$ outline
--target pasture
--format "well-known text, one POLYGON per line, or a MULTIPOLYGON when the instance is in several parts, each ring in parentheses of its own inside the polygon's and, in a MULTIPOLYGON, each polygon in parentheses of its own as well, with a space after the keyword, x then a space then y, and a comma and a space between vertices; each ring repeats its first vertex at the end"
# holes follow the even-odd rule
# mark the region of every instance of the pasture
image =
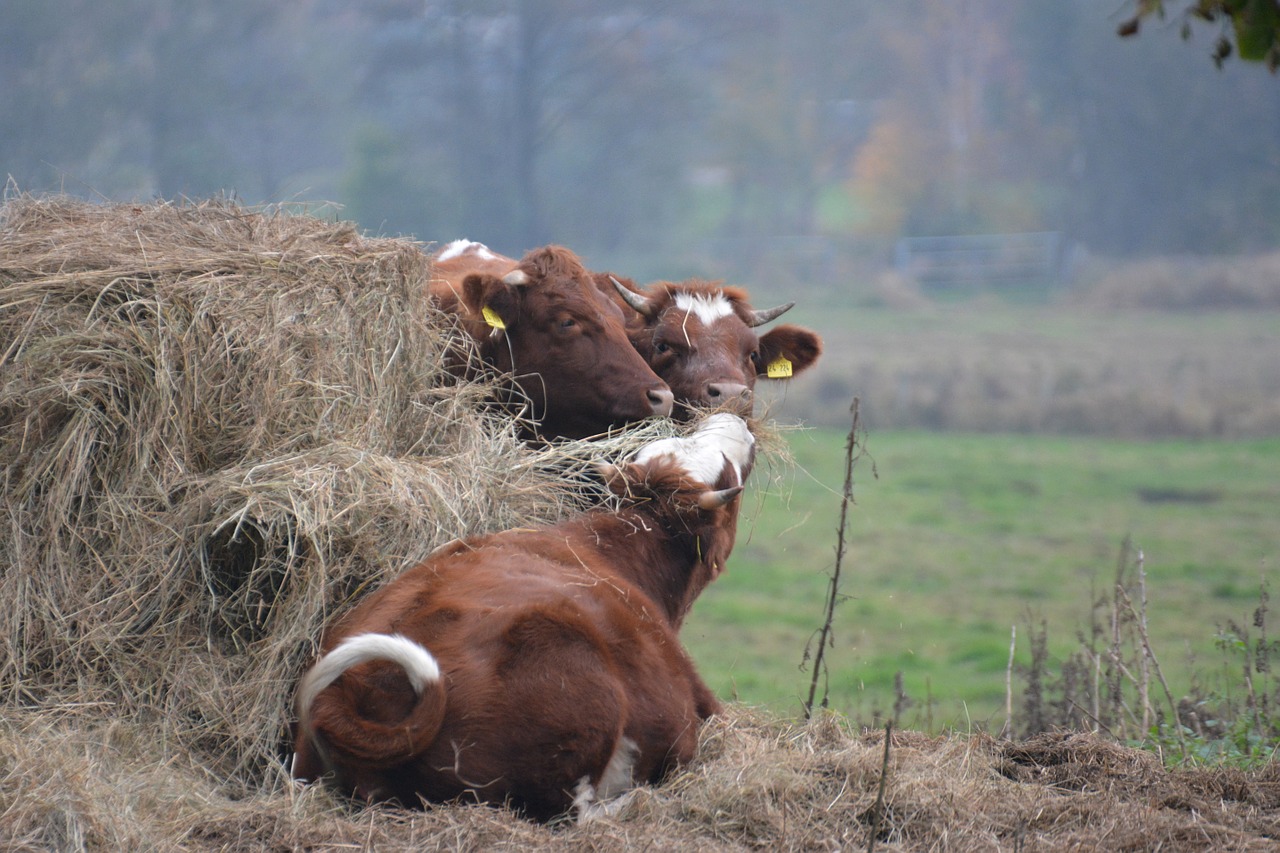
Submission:
POLYGON ((1090 631, 1093 601, 1111 586, 1125 537, 1145 554, 1151 640, 1175 693, 1221 674, 1224 664, 1214 636, 1229 619, 1247 625, 1280 552, 1280 312, 1275 255, 1231 261, 1112 264, 1065 291, 1015 299, 927 294, 893 275, 848 276, 854 283, 840 293, 819 287, 787 293, 799 302, 787 318, 816 328, 827 350, 814 370, 774 393, 768 404, 781 423, 804 422, 812 428, 786 431, 795 463, 753 480, 732 571, 700 601, 685 638, 720 690, 789 714, 807 694, 810 673, 798 671, 806 641, 821 622, 826 570, 833 564, 849 402, 857 394, 869 457, 857 465, 854 508, 831 664, 831 702, 867 725, 891 711, 897 672, 912 703, 902 721, 928 729, 1003 725, 1010 636, 1017 627, 1016 670, 1028 664, 1031 629, 1047 631, 1051 668, 1078 647, 1077 631, 1090 631))
MULTIPOLYGON (((1114 581, 1121 545, 1127 535, 1146 554, 1150 639, 1175 692, 1188 688, 1193 673, 1208 674, 1221 664, 1213 636, 1229 620, 1247 623, 1258 603, 1259 587, 1280 558, 1280 440, 1198 441, 1135 441, 1017 435, 980 435, 871 430, 865 439, 869 457, 858 462, 842 588, 848 598, 836 610, 835 647, 829 652, 831 705, 867 725, 892 711, 895 672, 914 703, 901 723, 926 730, 1001 727, 1011 632, 1017 628, 1019 666, 1029 663, 1029 629, 1046 622, 1051 652, 1060 658, 1077 648, 1076 631, 1089 629, 1091 602, 1114 581)), ((826 576, 834 557, 845 436, 834 428, 788 431, 795 467, 777 466, 770 484, 761 470, 749 488, 737 547, 728 572, 700 601, 682 634, 714 689, 783 714, 797 713, 810 677, 798 669, 806 641, 821 622, 826 576)))

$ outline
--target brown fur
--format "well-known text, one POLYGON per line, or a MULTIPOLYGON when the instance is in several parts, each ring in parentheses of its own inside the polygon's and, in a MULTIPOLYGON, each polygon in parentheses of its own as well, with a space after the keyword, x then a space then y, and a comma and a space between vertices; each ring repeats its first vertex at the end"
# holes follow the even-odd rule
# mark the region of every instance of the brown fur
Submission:
POLYGON ((512 805, 542 820, 567 811, 582 779, 597 787, 624 738, 635 746, 631 781, 655 781, 694 755, 699 724, 720 708, 677 638, 677 630, 696 597, 722 568, 733 546, 740 498, 735 494, 717 509, 700 509, 698 501, 709 489, 741 486, 727 461, 716 484, 695 483, 666 456, 644 465, 631 464, 610 474, 610 487, 624 496, 620 511, 595 510, 558 525, 475 538, 444 549, 372 595, 327 631, 321 648, 327 653, 344 639, 361 633, 399 634, 425 647, 438 661, 443 680, 416 704, 406 679, 383 661, 360 664, 347 670, 299 715, 311 724, 297 735, 295 776, 307 780, 332 770, 339 785, 359 796, 405 804, 461 798, 512 805), (393 737, 385 727, 404 721, 393 737))
MULTIPOLYGON (((767 366, 781 355, 791 361, 793 374, 798 374, 815 363, 822 353, 822 341, 816 333, 798 326, 783 323, 761 336, 750 324, 752 309, 744 289, 693 279, 678 283, 658 281, 642 291, 629 279, 618 279, 625 287, 648 298, 654 306, 651 316, 628 313, 628 337, 649 366, 672 388, 677 404, 676 417, 689 418, 696 408, 727 406, 746 416, 752 412, 755 381, 767 377, 767 366), (737 321, 729 317, 706 326, 698 318, 674 307, 677 293, 708 296, 722 295, 729 301, 737 321)), ((607 274, 595 274, 596 286, 622 304, 607 274)))
MULTIPOLYGON (((512 405, 527 401, 541 437, 585 438, 626 423, 671 412, 671 392, 629 345, 621 307, 598 291, 577 256, 561 246, 548 246, 528 252, 519 262, 500 256, 485 258, 472 249, 436 263, 430 294, 441 309, 458 316, 462 330, 474 341, 482 360, 501 372, 512 374, 512 405), (493 329, 483 317, 486 308, 500 316, 506 330, 493 329), (503 278, 512 273, 523 273, 523 283, 510 283, 503 278)), ((454 372, 466 371, 465 360, 456 353, 451 359, 454 372)))

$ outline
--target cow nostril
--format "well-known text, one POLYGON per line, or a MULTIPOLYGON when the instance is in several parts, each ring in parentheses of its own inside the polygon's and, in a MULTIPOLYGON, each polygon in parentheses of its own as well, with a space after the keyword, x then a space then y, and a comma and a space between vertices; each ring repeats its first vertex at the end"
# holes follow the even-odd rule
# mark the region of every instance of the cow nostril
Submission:
POLYGON ((752 391, 748 386, 738 383, 712 383, 707 386, 707 396, 709 401, 713 403, 719 403, 733 401, 750 401, 752 397, 752 391))
POLYGON ((665 417, 671 415, 673 409, 674 399, 673 392, 665 388, 663 389, 655 389, 649 390, 647 394, 653 415, 665 417))

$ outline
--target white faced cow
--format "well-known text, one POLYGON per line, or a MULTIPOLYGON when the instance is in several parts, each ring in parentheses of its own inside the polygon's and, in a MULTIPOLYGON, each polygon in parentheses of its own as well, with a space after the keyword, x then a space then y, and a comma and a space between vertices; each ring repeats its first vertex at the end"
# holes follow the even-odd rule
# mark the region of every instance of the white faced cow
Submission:
POLYGON ((604 273, 595 273, 596 284, 635 310, 628 318, 628 335, 633 345, 659 377, 670 386, 679 405, 676 416, 687 419, 697 407, 727 407, 747 416, 752 412, 754 387, 758 379, 787 379, 815 363, 822 351, 821 337, 810 330, 790 324, 781 325, 762 335, 755 329, 781 315, 795 304, 790 303, 766 310, 752 310, 744 290, 704 281, 656 282, 640 293, 633 282, 604 273))
MULTIPOLYGON (((519 262, 496 254, 480 244, 455 240, 434 257, 435 276, 429 292, 440 308, 456 315, 463 330, 474 342, 483 361, 512 378, 513 402, 528 401, 538 434, 544 437, 586 438, 613 426, 672 413, 673 394, 636 353, 626 336, 623 311, 632 312, 600 292, 578 258, 564 247, 550 246, 528 252, 519 262)), ((455 371, 465 371, 465 360, 454 353, 450 364, 455 371)))
POLYGON ((364 800, 395 800, 406 806, 457 799, 509 804, 535 819, 549 819, 575 806, 589 814, 593 803, 654 780, 693 757, 699 724, 720 707, 677 639, 677 630, 696 597, 723 569, 734 542, 742 486, 754 460, 754 439, 741 418, 722 412, 708 417, 691 436, 650 443, 627 465, 602 472, 621 501, 621 509, 595 509, 558 525, 508 531, 450 544, 360 603, 324 633, 321 657, 301 681, 297 697, 299 720, 293 774, 304 781, 330 774, 338 786, 364 800))

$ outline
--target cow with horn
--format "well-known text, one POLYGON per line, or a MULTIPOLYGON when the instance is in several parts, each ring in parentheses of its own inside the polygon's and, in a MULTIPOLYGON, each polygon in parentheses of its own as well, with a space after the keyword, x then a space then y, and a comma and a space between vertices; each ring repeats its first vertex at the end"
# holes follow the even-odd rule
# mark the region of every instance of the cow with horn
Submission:
POLYGON ((698 594, 722 572, 734 543, 741 491, 754 462, 754 438, 743 420, 727 412, 707 416, 690 435, 651 442, 628 465, 602 467, 602 476, 619 500, 618 508, 599 507, 556 525, 508 531, 451 543, 364 600, 324 632, 319 659, 300 681, 294 776, 301 781, 328 776, 343 790, 363 800, 404 804, 464 800, 510 805, 534 819, 549 819, 575 808, 581 820, 609 807, 602 803, 638 784, 654 782, 694 756, 700 723, 720 707, 677 638, 678 629, 698 594))

